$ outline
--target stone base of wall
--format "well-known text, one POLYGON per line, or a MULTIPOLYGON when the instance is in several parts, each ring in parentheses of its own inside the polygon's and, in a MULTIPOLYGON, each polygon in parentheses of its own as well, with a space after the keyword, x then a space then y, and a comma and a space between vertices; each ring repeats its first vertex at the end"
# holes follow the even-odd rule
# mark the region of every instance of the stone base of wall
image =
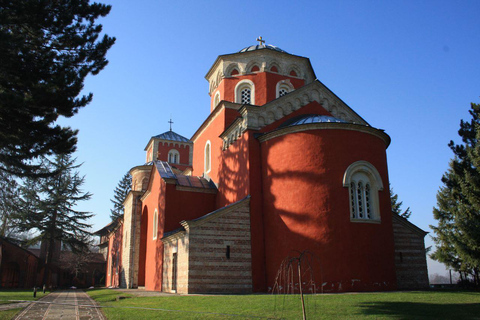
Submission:
POLYGON ((425 247, 424 242, 424 238, 427 233, 412 224, 405 219, 393 213, 393 224, 395 248, 395 263, 398 289, 424 289, 429 287, 425 247))

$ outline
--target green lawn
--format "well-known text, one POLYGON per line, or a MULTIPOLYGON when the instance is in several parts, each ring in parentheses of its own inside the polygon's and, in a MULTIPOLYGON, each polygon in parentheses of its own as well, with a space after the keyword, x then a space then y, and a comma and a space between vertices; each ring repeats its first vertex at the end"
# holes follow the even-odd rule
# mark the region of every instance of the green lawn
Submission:
MULTIPOLYGON (((26 300, 30 301, 32 300, 36 300, 44 296, 50 292, 47 291, 45 295, 41 290, 37 293, 36 298, 33 297, 33 290, 18 289, 14 289, 8 290, 2 289, 4 290, 0 290, 0 304, 4 304, 13 303, 13 302, 8 300, 26 300)), ((8 320, 13 318, 18 312, 22 310, 21 308, 18 308, 9 310, 0 311, 0 320, 8 320)))
POLYGON ((50 292, 48 290, 44 295, 41 290, 37 292, 36 298, 33 297, 33 288, 32 290, 20 289, 13 289, 9 290, 5 289, 1 289, 3 290, 0 290, 0 304, 13 303, 7 300, 36 300, 43 297, 44 296, 50 292))
MULTIPOLYGON (((103 306, 107 306, 103 310, 108 319, 231 319, 239 318, 248 319, 302 319, 300 300, 299 296, 255 295, 168 296, 164 297, 134 297, 117 291, 106 289, 87 291, 92 298, 98 301, 103 306), (117 301, 118 295, 125 298, 117 301), (164 310, 145 310, 148 308, 164 310)), ((380 293, 343 294, 306 296, 307 319, 455 319, 480 319, 480 292, 451 291, 447 292, 443 291, 435 292, 402 292, 380 293)))

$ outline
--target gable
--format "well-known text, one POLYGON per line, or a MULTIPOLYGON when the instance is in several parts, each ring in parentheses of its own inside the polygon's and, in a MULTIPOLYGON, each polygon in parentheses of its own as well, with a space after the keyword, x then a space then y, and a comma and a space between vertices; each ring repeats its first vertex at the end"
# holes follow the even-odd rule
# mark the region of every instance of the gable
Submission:
POLYGON ((262 106, 244 105, 239 111, 241 116, 219 136, 223 139, 224 148, 229 146, 231 142, 237 140, 245 131, 250 129, 257 131, 286 118, 290 114, 307 106, 314 102, 318 103, 325 112, 348 123, 370 126, 365 120, 346 104, 323 84, 318 79, 312 83, 304 86, 287 94, 262 106))

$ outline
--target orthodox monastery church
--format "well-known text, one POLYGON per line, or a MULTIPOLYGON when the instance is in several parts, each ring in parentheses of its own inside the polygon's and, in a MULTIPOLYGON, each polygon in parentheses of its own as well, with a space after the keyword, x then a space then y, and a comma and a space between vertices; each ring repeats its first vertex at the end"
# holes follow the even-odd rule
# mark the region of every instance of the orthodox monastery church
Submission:
POLYGON ((392 290, 407 288, 422 288, 428 285, 424 240, 425 232, 391 211, 386 151, 391 138, 382 130, 372 126, 317 79, 309 59, 289 53, 277 47, 264 44, 260 37, 260 44, 247 47, 236 53, 219 55, 206 75, 211 98, 210 113, 190 139, 171 131, 151 137, 146 146, 146 163, 131 169, 132 189, 124 203, 124 216, 96 232, 101 237, 100 246, 107 260, 106 286, 184 293, 233 293, 268 292, 274 288, 280 266, 287 257, 306 251, 316 258, 309 272, 322 292, 392 290))

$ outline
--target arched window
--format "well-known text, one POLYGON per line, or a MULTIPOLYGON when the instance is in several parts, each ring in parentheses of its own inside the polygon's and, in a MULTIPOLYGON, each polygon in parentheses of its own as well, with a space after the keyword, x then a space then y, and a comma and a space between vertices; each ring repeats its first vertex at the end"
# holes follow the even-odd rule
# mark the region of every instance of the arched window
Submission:
POLYGON ((207 173, 211 171, 211 145, 210 141, 207 141, 204 152, 204 172, 207 173))
POLYGON ((220 102, 220 92, 217 91, 216 95, 215 93, 213 108, 215 108, 220 102))
POLYGON ((380 217, 378 191, 383 190, 383 184, 379 173, 373 165, 366 161, 357 161, 348 167, 344 175, 343 186, 349 188, 350 216, 351 221, 361 222, 364 221, 380 221, 380 217))
POLYGON ((158 213, 157 209, 155 209, 153 219, 153 240, 157 239, 158 227, 158 213))
POLYGON ((237 70, 236 68, 232 70, 230 74, 232 76, 240 74, 239 73, 238 68, 237 70))
POLYGON ((244 80, 239 82, 236 86, 235 91, 235 101, 236 103, 245 104, 255 104, 254 85, 252 81, 248 80, 244 80))
POLYGON ((278 69, 275 65, 271 67, 270 70, 272 72, 278 73, 278 69))
POLYGON ((276 98, 282 97, 283 96, 294 90, 294 88, 292 84, 291 84, 289 80, 281 80, 283 81, 279 81, 276 86, 276 98))
POLYGON ((180 156, 178 151, 174 149, 173 149, 169 151, 168 156, 168 162, 171 163, 176 164, 180 163, 180 156))

